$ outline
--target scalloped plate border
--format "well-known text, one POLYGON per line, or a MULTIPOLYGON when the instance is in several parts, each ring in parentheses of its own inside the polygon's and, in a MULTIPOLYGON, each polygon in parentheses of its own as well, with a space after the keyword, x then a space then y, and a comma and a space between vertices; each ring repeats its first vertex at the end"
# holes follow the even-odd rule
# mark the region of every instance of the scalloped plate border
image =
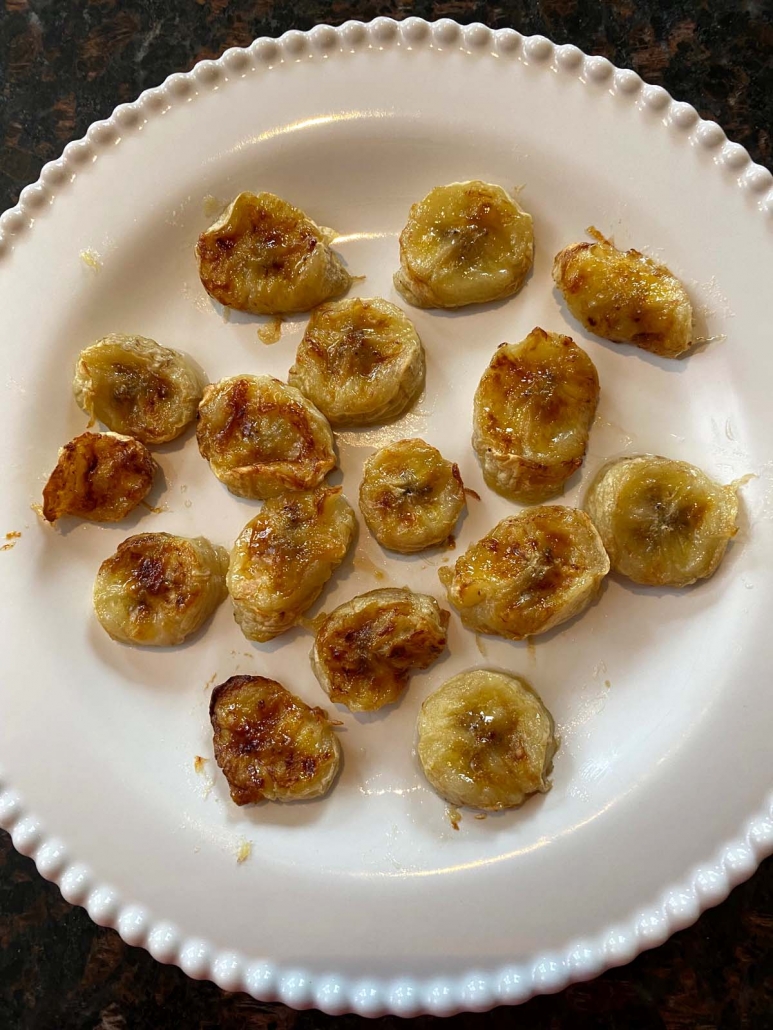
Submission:
MULTIPOLYGON (((260 1001, 280 1001, 295 1009, 316 1008, 333 1015, 351 1012, 370 1017, 385 1015, 450 1015, 463 1011, 485 1011, 497 1005, 522 1003, 536 994, 554 993, 575 982, 591 979, 609 968, 626 964, 643 951, 663 943, 671 934, 694 923, 703 911, 723 901, 732 888, 749 877, 773 848, 773 791, 764 808, 747 822, 743 837, 724 843, 709 861, 693 869, 688 879, 665 889, 655 904, 593 938, 574 941, 564 950, 541 954, 531 963, 469 972, 456 978, 380 980, 354 980, 334 974, 316 978, 301 969, 279 968, 226 951, 218 952, 201 939, 182 939, 176 928, 135 903, 125 902, 111 886, 95 882, 88 866, 70 856, 62 840, 51 838, 0 770, 0 826, 9 831, 16 850, 33 859, 40 874, 58 885, 66 901, 84 907, 94 922, 115 928, 126 943, 143 947, 160 962, 177 964, 191 978, 211 980, 226 991, 244 991, 260 1001)), ((478 22, 463 27, 449 18, 431 22, 413 16, 399 22, 382 16, 370 22, 347 21, 337 28, 322 24, 306 32, 290 30, 278 38, 260 37, 247 48, 228 48, 218 60, 202 60, 189 73, 172 73, 160 86, 144 91, 134 103, 119 105, 108 119, 93 123, 83 138, 68 144, 59 158, 43 166, 38 182, 23 189, 17 205, 0 215, 0 260, 9 256, 17 239, 28 232, 57 194, 83 174, 104 149, 115 145, 150 118, 227 82, 306 54, 329 57, 336 53, 399 46, 456 48, 469 54, 489 51, 505 59, 525 62, 574 78, 586 87, 614 91, 642 109, 658 112, 665 128, 686 134, 691 142, 714 152, 716 167, 754 197, 758 209, 773 229, 773 174, 753 161, 743 146, 729 141, 718 123, 701 119, 692 105, 675 101, 663 87, 646 84, 635 71, 617 68, 603 56, 588 56, 572 44, 556 45, 542 35, 525 36, 512 29, 493 30, 478 22)))

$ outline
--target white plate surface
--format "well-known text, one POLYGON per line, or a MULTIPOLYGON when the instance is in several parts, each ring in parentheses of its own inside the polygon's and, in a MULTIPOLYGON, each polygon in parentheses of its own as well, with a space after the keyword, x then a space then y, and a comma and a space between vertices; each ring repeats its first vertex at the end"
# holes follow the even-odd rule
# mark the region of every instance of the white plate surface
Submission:
MULTIPOLYGON (((0 298, 5 352, 0 430, 4 459, 0 534, 22 532, 0 556, 2 627, 0 821, 67 897, 159 958, 232 989, 331 1011, 442 1013, 520 1001, 628 960, 721 899, 771 848, 771 695, 773 354, 770 345, 772 177, 691 108, 601 59, 509 31, 381 19, 265 40, 168 80, 70 146, 1 220, 0 298), (351 292, 393 299, 398 235, 410 205, 434 185, 468 177, 524 187, 519 199, 534 217, 537 261, 523 292, 506 302, 451 314, 411 310, 429 358, 426 394, 411 413, 389 427, 338 434, 345 494, 355 503, 363 458, 384 441, 419 434, 459 463, 466 484, 481 493, 458 530, 461 549, 516 507, 485 489, 470 444, 472 392, 497 343, 521 339, 534 325, 573 334, 598 366, 603 391, 586 463, 563 499, 575 504, 599 463, 613 455, 651 451, 694 462, 722 481, 756 472, 744 490, 741 530, 717 576, 694 589, 658 592, 611 579, 595 607, 530 647, 488 638, 481 644, 452 616, 448 656, 417 677, 399 708, 366 718, 341 711, 345 767, 334 792, 323 802, 236 808, 213 761, 207 706, 211 684, 241 671, 276 677, 313 705, 325 700, 308 666, 309 634, 299 629, 261 647, 242 638, 226 602, 205 631, 180 649, 138 650, 111 643, 91 613, 91 586, 98 563, 136 528, 202 535, 228 547, 256 507, 229 494, 212 476, 191 434, 158 452, 167 486, 152 495, 163 513, 140 512, 115 528, 78 524, 57 533, 31 512, 60 445, 86 427, 69 387, 79 348, 110 331, 139 333, 191 353, 213 379, 246 371, 286 376, 306 319, 291 317, 274 347, 259 342, 256 318, 224 315, 200 287, 191 248, 208 221, 206 195, 225 201, 242 189, 275 191, 342 234, 337 247, 354 273, 367 275, 351 292), (417 767, 414 726, 421 700, 451 675, 478 664, 501 667, 529 677, 555 716, 562 740, 550 792, 515 811, 478 821, 465 812, 458 833, 417 767), (708 344, 685 360, 671 362, 590 338, 567 314, 549 280, 552 257, 590 225, 664 260, 689 288, 708 344), (208 757, 203 776, 193 771, 195 755, 208 757), (245 840, 252 855, 236 863, 245 840)), ((362 525, 356 550, 323 593, 316 612, 378 585, 408 585, 442 596, 436 572, 452 551, 402 558, 383 554, 362 525)))

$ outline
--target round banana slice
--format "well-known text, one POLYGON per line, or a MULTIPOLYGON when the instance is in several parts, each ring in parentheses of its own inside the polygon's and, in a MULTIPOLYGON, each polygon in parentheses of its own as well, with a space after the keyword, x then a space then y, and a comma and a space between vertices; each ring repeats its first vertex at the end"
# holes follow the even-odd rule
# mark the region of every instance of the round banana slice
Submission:
POLYGON ((259 676, 233 676, 212 690, 210 705, 215 760, 227 779, 232 800, 239 806, 264 800, 284 802, 312 799, 328 793, 337 774, 341 756, 340 746, 326 712, 318 707, 312 708, 277 682, 259 676))
POLYGON ((620 251, 592 227, 588 232, 598 242, 573 244, 561 251, 554 259, 553 278, 572 314, 592 333, 613 342, 630 343, 660 356, 676 358, 693 344, 693 315, 691 303, 683 285, 667 268, 636 250, 620 251))
POLYGON ((195 418, 205 382, 190 358, 180 352, 161 346, 149 338, 112 333, 83 350, 77 361, 73 386, 75 397, 79 405, 91 418, 99 420, 111 430, 134 437, 147 445, 156 445, 177 438, 195 418))
POLYGON ((344 705, 352 711, 372 711, 397 701, 408 685, 411 669, 425 669, 435 661, 445 648, 449 613, 439 607, 434 598, 403 588, 387 588, 374 590, 358 596, 336 608, 319 627, 311 656, 312 667, 321 686, 333 701, 344 705))
POLYGON ((465 505, 464 489, 458 466, 444 459, 438 450, 421 439, 407 439, 386 445, 365 461, 359 495, 360 510, 371 532, 383 547, 403 553, 411 553, 445 542, 449 537, 465 505))
POLYGON ((412 323, 400 308, 381 298, 363 299, 349 298, 326 304, 313 311, 287 381, 302 391, 335 426, 369 424, 394 418, 401 414, 417 396, 423 385, 425 367, 423 345, 412 323))
POLYGON ((94 585, 93 599, 96 615, 103 628, 115 641, 150 646, 168 646, 180 644, 203 625, 227 595, 225 579, 228 562, 227 552, 202 537, 191 539, 164 533, 145 533, 130 537, 119 545, 115 553, 101 564, 94 585))
POLYGON ((411 207, 408 220, 400 236, 400 268, 394 277, 394 285, 407 302, 420 307, 452 308, 497 300, 513 294, 519 290, 532 265, 533 257, 533 238, 532 219, 501 186, 475 180, 436 187, 422 200, 411 207))
POLYGON ((278 314, 306 311, 346 291, 352 280, 340 259, 328 246, 336 235, 332 230, 316 225, 302 211, 271 193, 241 192, 216 222, 199 237, 196 250, 201 281, 208 294, 223 305, 255 314, 278 314))
POLYGON ((595 597, 611 566, 602 542, 590 518, 582 510, 561 506, 539 506, 504 519, 489 533, 458 558, 453 568, 441 568, 438 574, 447 591, 448 601, 459 611, 463 624, 476 632, 490 633, 517 640, 547 632, 583 611, 595 597))
POLYGON ((524 679, 499 672, 479 669, 456 675, 425 700, 418 719, 418 755, 426 777, 436 792, 452 804, 493 811, 520 806, 532 793, 549 791, 551 785, 548 778, 558 744, 551 715, 537 694, 524 679))
POLYGON ((147 448, 134 438, 112 433, 86 433, 80 435, 60 449, 57 464, 43 489, 43 516, 51 523, 64 516, 69 515, 92 521, 116 522, 128 515, 144 498, 151 488, 156 465, 147 448))
POLYGON ((235 618, 247 639, 265 642, 291 628, 321 593, 323 587, 345 556, 354 536, 356 525, 354 513, 339 488, 326 487, 307 493, 292 494, 269 499, 239 535, 231 553, 227 582, 234 607, 235 618))
POLYGON ((224 379, 206 388, 200 405, 197 438, 200 452, 208 461, 216 477, 235 495, 256 499, 278 496, 289 491, 302 491, 315 488, 336 465, 333 434, 325 417, 296 389, 270 376, 242 375, 224 379))
POLYGON ((521 343, 500 345, 481 379, 475 395, 473 421, 473 446, 480 461, 486 485, 503 495, 524 503, 537 503, 561 492, 565 482, 582 464, 599 397, 599 383, 596 368, 586 353, 569 337, 535 328, 521 343))
POLYGON ((596 525, 615 571, 640 584, 681 587, 711 576, 720 564, 729 541, 737 532, 736 519, 738 511, 737 484, 719 485, 697 468, 685 462, 652 455, 643 455, 615 460, 602 467, 589 488, 584 507, 596 525))

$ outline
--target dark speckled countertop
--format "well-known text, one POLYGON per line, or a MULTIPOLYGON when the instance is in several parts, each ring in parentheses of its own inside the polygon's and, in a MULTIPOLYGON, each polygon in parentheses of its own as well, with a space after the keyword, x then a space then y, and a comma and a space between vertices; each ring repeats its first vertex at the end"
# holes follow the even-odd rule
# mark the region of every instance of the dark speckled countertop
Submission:
MULTIPOLYGON (((462 0, 398 2, 299 0, 0 0, 0 210, 14 203, 23 185, 36 179, 43 162, 59 155, 66 141, 82 135, 90 123, 176 70, 187 70, 200 58, 218 56, 227 46, 248 44, 255 36, 376 15, 448 17, 539 33, 629 66, 721 123, 731 138, 747 146, 754 159, 770 166, 773 117, 773 4, 759 0, 610 0, 531 0, 491 3, 462 0)), ((320 1030, 366 1025, 356 1017, 330 1018, 315 1012, 297 1013, 189 980, 178 969, 157 965, 144 951, 126 946, 114 931, 93 925, 83 910, 68 906, 55 887, 39 878, 31 861, 15 853, 6 834, 0 832, 0 1030, 187 1030, 191 1028, 320 1030)), ((558 996, 538 998, 519 1009, 451 1019, 447 1028, 539 1028, 543 1030, 634 1030, 641 1027, 692 1030, 773 1027, 773 860, 768 860, 749 882, 735 890, 727 901, 661 947, 589 984, 575 985, 558 996)), ((406 1022, 386 1018, 375 1025, 404 1027, 406 1022)), ((433 1019, 412 1021, 425 1029, 433 1019)))

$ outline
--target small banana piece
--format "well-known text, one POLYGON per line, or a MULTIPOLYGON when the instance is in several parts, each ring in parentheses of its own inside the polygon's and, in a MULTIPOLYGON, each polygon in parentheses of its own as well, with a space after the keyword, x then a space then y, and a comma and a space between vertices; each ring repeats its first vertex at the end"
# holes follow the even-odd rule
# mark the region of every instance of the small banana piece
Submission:
POLYGON ((325 618, 318 630, 311 656, 313 670, 323 689, 333 701, 344 705, 354 712, 376 710, 399 699, 408 685, 410 670, 425 669, 436 660, 445 648, 449 613, 441 609, 432 597, 403 588, 386 588, 366 592, 341 605, 325 618))
POLYGON ((517 640, 547 632, 583 611, 593 600, 610 568, 610 563, 599 535, 589 517, 579 509, 560 506, 541 506, 524 510, 499 522, 495 528, 458 558, 453 568, 441 568, 438 574, 447 591, 448 601, 459 611, 463 624, 475 632, 490 633, 517 640))
POLYGON ((225 577, 228 561, 227 552, 202 537, 191 539, 164 533, 145 533, 130 537, 121 543, 114 554, 101 563, 94 585, 93 599, 95 611, 100 624, 115 641, 149 646, 170 646, 179 644, 203 625, 227 595, 225 577))
POLYGON ((630 343, 663 357, 676 358, 693 344, 693 315, 692 306, 684 286, 667 268, 636 250, 620 251, 596 229, 590 228, 587 233, 595 238, 595 243, 580 242, 567 247, 554 258, 553 278, 571 313, 592 333, 613 342, 630 343))
POLYGON ((486 484, 500 494, 523 503, 538 503, 561 492, 565 482, 582 464, 599 397, 598 373, 590 358, 570 337, 545 331, 537 326, 521 343, 500 345, 481 379, 475 395, 473 421, 473 447, 480 461, 486 484))
POLYGON ((49 523, 68 515, 92 521, 116 522, 128 515, 144 498, 151 488, 156 468, 156 464, 145 446, 134 438, 112 433, 95 433, 85 432, 60 449, 57 464, 43 489, 43 516, 49 523))
POLYGON ((589 488, 584 506, 597 528, 615 571, 640 584, 682 587, 711 576, 719 566, 729 541, 737 534, 737 484, 722 486, 688 463, 652 455, 643 455, 615 460, 602 467, 589 488))
POLYGON ((195 418, 205 381, 190 358, 180 352, 164 347, 145 337, 112 333, 80 352, 76 367, 73 388, 77 403, 93 420, 97 419, 114 432, 134 437, 149 446, 165 443, 178 437, 195 418))
POLYGON ((207 293, 225 306, 255 314, 280 314, 306 311, 346 291, 352 279, 339 258, 328 246, 336 234, 330 229, 318 226, 299 209, 270 193, 241 192, 232 202, 216 222, 200 235, 196 247, 200 279, 207 293))
POLYGON ((370 456, 365 462, 359 494, 360 509, 371 532, 383 547, 403 553, 411 553, 445 542, 451 534, 458 518, 465 506, 464 489, 458 466, 444 459, 438 450, 421 439, 406 439, 389 444, 370 456))
POLYGON ((270 376, 241 375, 224 379, 206 388, 199 409, 197 439, 200 452, 208 461, 215 476, 235 495, 256 499, 274 497, 290 491, 303 491, 315 488, 336 465, 333 434, 325 417, 296 389, 270 376))
POLYGON ((232 800, 240 806, 265 800, 283 802, 312 799, 328 793, 337 774, 341 756, 340 746, 326 712, 318 707, 312 708, 276 681, 257 676, 233 676, 212 690, 210 709, 215 760, 227 779, 232 800))
POLYGON ((551 715, 532 687, 522 678, 494 671, 478 669, 455 676, 424 701, 418 720, 418 755, 426 777, 436 792, 452 804, 493 811, 520 806, 532 793, 549 791, 551 785, 548 778, 558 744, 551 715))
POLYGON ((364 425, 395 418, 407 408, 420 392, 424 379, 425 366, 423 346, 414 326, 400 308, 381 298, 364 299, 348 298, 323 305, 313 311, 287 381, 303 392, 328 419, 333 426, 364 425))
POLYGON ((470 304, 494 301, 511 295, 519 290, 532 265, 533 257, 533 238, 532 219, 501 186, 475 180, 436 187, 422 200, 411 207, 408 220, 400 236, 400 268, 394 277, 394 285, 407 302, 420 307, 454 308, 470 304))
POLYGON ((356 525, 354 513, 339 488, 324 487, 313 492, 292 494, 267 500, 259 513, 244 527, 232 550, 227 581, 234 608, 235 618, 247 639, 264 642, 292 628, 316 599, 335 569, 343 560, 354 536, 356 525))

